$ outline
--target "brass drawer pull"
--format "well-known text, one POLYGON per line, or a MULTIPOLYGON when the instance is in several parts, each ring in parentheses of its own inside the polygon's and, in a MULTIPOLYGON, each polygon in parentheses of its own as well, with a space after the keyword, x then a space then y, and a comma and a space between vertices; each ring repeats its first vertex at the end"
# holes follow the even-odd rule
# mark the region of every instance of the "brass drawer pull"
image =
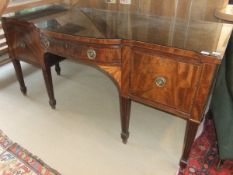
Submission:
POLYGON ((165 77, 159 76, 161 77, 157 77, 155 80, 155 82, 156 86, 160 87, 164 87, 166 85, 167 81, 165 77))
POLYGON ((93 49, 88 49, 87 51, 87 55, 90 60, 94 60, 96 57, 96 51, 93 49))
POLYGON ((20 42, 19 44, 19 48, 20 47, 25 49, 26 47, 26 46, 25 42, 20 42))
POLYGON ((41 39, 42 44, 46 50, 47 49, 50 47, 50 41, 46 38, 45 37, 41 39))

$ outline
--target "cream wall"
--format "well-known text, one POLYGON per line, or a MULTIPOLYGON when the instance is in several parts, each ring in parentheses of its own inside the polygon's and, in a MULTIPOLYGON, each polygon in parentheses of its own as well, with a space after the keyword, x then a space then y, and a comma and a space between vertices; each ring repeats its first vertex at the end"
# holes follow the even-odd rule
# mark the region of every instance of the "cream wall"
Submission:
POLYGON ((0 17, 6 8, 9 2, 9 0, 1 0, 0 7, 0 17))

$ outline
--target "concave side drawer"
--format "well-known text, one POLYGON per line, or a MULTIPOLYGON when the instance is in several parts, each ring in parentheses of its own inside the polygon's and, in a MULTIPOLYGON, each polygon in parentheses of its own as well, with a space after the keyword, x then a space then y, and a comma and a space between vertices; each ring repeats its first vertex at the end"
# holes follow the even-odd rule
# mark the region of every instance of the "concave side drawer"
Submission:
POLYGON ((39 36, 37 32, 36 32, 31 28, 27 26, 19 26, 14 28, 14 33, 11 34, 13 35, 11 36, 15 36, 9 39, 9 42, 12 48, 14 48, 13 50, 16 57, 16 59, 24 60, 24 61, 37 64, 39 63, 39 56, 41 51, 41 47, 37 45, 39 37, 39 36))
POLYGON ((190 113, 197 89, 202 70, 201 65, 187 62, 188 58, 177 58, 171 55, 160 53, 149 53, 138 50, 137 51, 133 51, 131 63, 130 94, 142 100, 148 101, 152 104, 158 104, 162 105, 179 110, 186 113, 190 113))
POLYGON ((23 38, 16 43, 16 48, 14 49, 16 57, 16 58, 31 62, 38 63, 37 57, 36 56, 37 54, 32 51, 37 49, 32 47, 34 46, 28 41, 24 39, 26 38, 23 38))

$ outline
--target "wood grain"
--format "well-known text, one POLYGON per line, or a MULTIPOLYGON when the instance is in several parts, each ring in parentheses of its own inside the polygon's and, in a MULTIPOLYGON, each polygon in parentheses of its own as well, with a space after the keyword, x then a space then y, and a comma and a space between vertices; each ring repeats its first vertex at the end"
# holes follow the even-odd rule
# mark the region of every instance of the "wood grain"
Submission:
POLYGON ((130 89, 130 94, 139 97, 143 99, 151 100, 153 102, 160 103, 167 106, 180 110, 187 113, 190 113, 192 106, 194 96, 198 86, 201 70, 201 66, 198 64, 190 64, 179 61, 177 61, 175 57, 171 55, 169 56, 158 53, 151 54, 147 54, 147 51, 141 51, 135 50, 132 57, 130 89), (166 84, 162 87, 157 86, 155 82, 158 77, 162 77, 166 80, 166 84))
POLYGON ((130 65, 129 67, 130 63, 132 54, 132 51, 130 47, 128 46, 124 46, 122 49, 122 63, 121 68, 123 71, 122 70, 122 75, 121 79, 123 83, 122 82, 121 91, 121 96, 124 97, 128 97, 130 84, 130 78, 129 80, 130 74, 130 65))
POLYGON ((110 66, 102 65, 98 65, 99 68, 103 71, 108 74, 108 75, 115 83, 118 88, 119 92, 120 91, 122 82, 121 80, 121 76, 122 70, 121 72, 121 67, 117 66, 110 66))
POLYGON ((109 45, 91 44, 83 42, 77 42, 66 40, 61 40, 49 37, 48 39, 47 37, 47 42, 49 42, 49 47, 46 51, 66 57, 72 57, 73 59, 77 58, 79 60, 89 60, 90 62, 103 63, 120 64, 121 60, 121 50, 119 46, 117 45, 109 45), (95 51, 96 55, 95 59, 91 60, 88 57, 87 53, 90 48, 91 50, 95 51), (69 52, 68 53, 65 51, 69 50, 69 52))
MULTIPOLYGON (((88 37, 82 37, 65 33, 40 30, 31 23, 14 20, 3 19, 3 25, 6 35, 9 48, 10 54, 14 60, 24 61, 35 64, 42 69, 49 98, 49 102, 52 107, 55 107, 56 101, 54 95, 50 67, 60 61, 65 57, 74 61, 80 61, 98 68, 107 74, 113 81, 116 85, 119 91, 121 112, 121 123, 122 131, 121 136, 124 143, 126 143, 129 136, 130 110, 131 100, 171 113, 187 120, 187 124, 183 155, 181 159, 181 166, 186 165, 191 146, 195 137, 197 128, 203 116, 214 80, 216 70, 221 62, 221 60, 211 56, 204 56, 196 52, 132 40, 116 39, 100 39, 88 37), (95 59, 90 60, 86 53, 89 48, 95 50, 96 55, 95 59), (156 81, 160 76, 166 80, 164 86, 157 86, 156 81)), ((24 88, 20 68, 16 66, 16 71, 19 78, 19 82, 24 88)), ((149 30, 146 32, 153 32, 149 30)))
POLYGON ((46 53, 46 52, 42 45, 40 36, 40 32, 33 24, 26 21, 22 21, 18 22, 15 20, 9 20, 6 18, 2 18, 3 26, 6 38, 10 57, 14 65, 16 74, 20 84, 21 90, 26 95, 26 87, 24 84, 22 72, 20 64, 20 61, 24 61, 30 64, 32 64, 38 67, 42 70, 44 77, 48 95, 49 97, 49 102, 50 106, 54 109, 56 104, 56 101, 54 96, 52 80, 50 67, 60 62, 63 58, 56 56, 52 56, 46 53))
POLYGON ((199 88, 197 92, 192 110, 192 120, 196 122, 200 122, 204 116, 205 109, 208 101, 209 100, 211 91, 216 73, 217 69, 218 69, 218 65, 212 64, 205 64, 204 63, 202 72, 201 77, 199 84, 199 88))
POLYGON ((199 124, 199 123, 192 120, 188 120, 187 122, 185 134, 184 143, 183 152, 181 157, 180 164, 181 169, 183 169, 187 166, 188 162, 188 160, 191 148, 193 144, 197 131, 199 124))

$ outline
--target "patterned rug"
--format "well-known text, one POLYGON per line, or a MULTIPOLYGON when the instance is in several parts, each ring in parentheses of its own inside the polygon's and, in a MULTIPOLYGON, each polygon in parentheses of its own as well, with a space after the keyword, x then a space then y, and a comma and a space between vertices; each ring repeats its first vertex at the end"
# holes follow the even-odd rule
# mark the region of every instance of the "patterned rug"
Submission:
POLYGON ((58 172, 51 168, 36 157, 34 156, 26 150, 24 149, 16 143, 13 143, 7 136, 3 134, 1 130, 0 131, 0 175, 60 175, 58 172))
POLYGON ((188 163, 188 165, 185 170, 180 170, 179 175, 233 175, 233 161, 225 161, 223 165, 219 168, 218 167, 219 158, 218 151, 217 143, 216 139, 216 135, 213 121, 211 120, 206 119, 203 133, 201 135, 194 143, 191 151, 188 163))

